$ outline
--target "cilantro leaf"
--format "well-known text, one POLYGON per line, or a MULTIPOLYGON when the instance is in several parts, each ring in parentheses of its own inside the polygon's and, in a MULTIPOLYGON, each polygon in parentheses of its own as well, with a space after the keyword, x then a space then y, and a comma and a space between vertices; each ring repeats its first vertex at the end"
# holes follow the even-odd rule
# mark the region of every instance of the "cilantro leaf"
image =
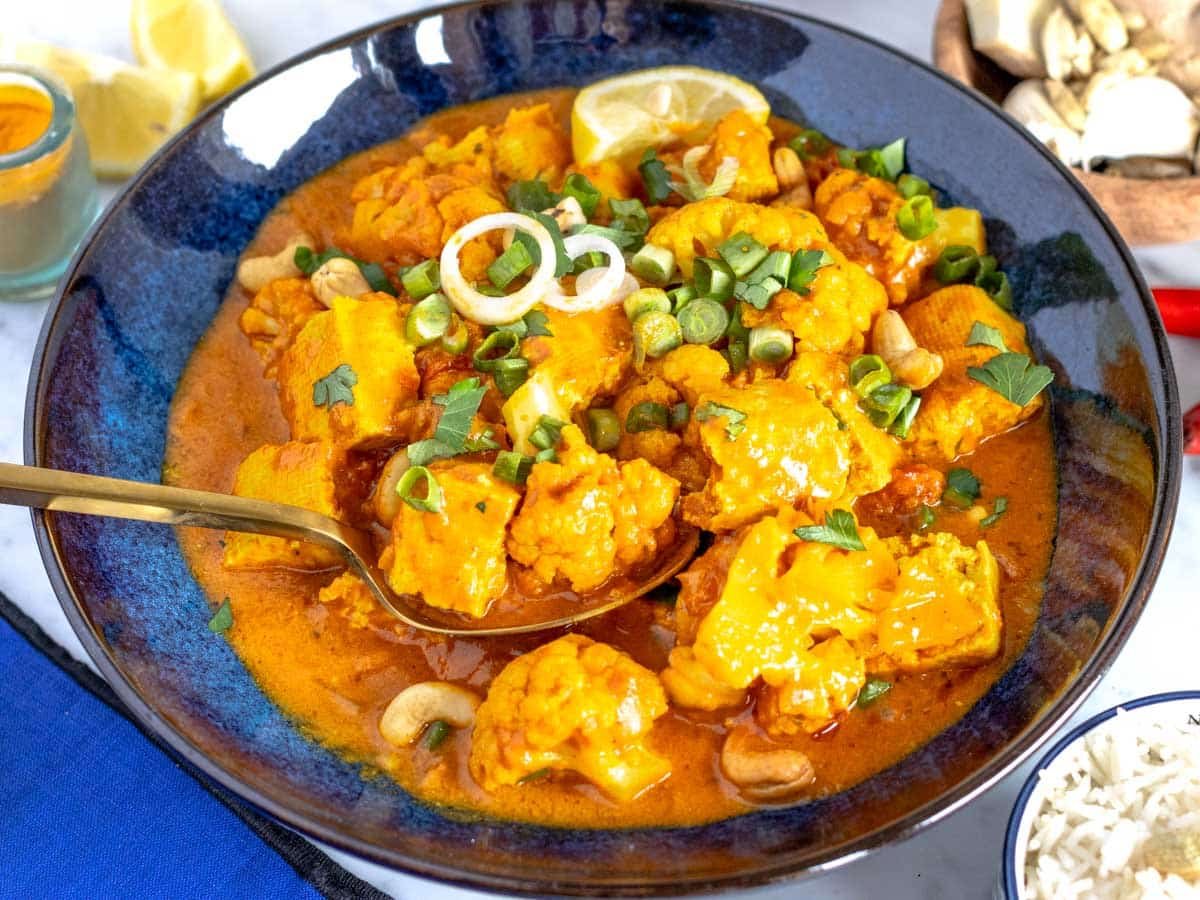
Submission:
POLYGON ((793 534, 802 540, 829 544, 847 550, 865 550, 865 546, 861 541, 853 515, 848 510, 834 509, 827 513, 823 525, 804 526, 794 529, 793 534))
POLYGON ((981 493, 981 484, 979 480, 970 470, 963 468, 950 469, 946 474, 946 485, 943 495, 943 500, 963 508, 971 506, 979 497, 981 493))
POLYGON ((530 311, 523 317, 523 321, 526 327, 526 336, 532 337, 537 336, 554 337, 548 326, 549 318, 546 313, 540 310, 535 309, 530 311))
POLYGON ((972 326, 965 346, 990 346, 1003 353, 1008 351, 1000 330, 979 321, 975 321, 972 326))
POLYGON ((353 388, 358 382, 357 376, 353 369, 347 364, 340 364, 331 373, 315 382, 313 386, 313 404, 318 407, 324 406, 331 408, 338 403, 343 403, 348 406, 354 406, 354 399, 353 388))
POLYGON ((612 227, 639 236, 644 235, 650 228, 650 218, 642 202, 638 198, 624 199, 609 198, 609 208, 613 216, 612 227))
POLYGON ((475 504, 475 508, 482 513, 486 513, 487 506, 485 501, 480 501, 475 504))
POLYGON ((992 513, 980 521, 980 526, 984 528, 989 527, 997 522, 1004 514, 1007 510, 1008 504, 1008 499, 1002 496, 995 499, 992 513))
POLYGON ((417 466, 424 466, 435 460, 453 457, 459 453, 454 448, 434 438, 415 441, 407 446, 406 451, 410 465, 417 466))
POLYGON ((214 633, 224 633, 232 626, 233 622, 232 612, 229 598, 227 596, 221 605, 209 621, 208 626, 209 630, 214 633))
POLYGON ((725 428, 727 439, 731 441, 736 439, 745 429, 746 413, 736 409, 711 401, 706 401, 695 410, 695 417, 697 421, 702 422, 719 417, 724 417, 727 421, 725 428))
POLYGON ((666 200, 672 190, 670 176, 665 165, 658 157, 654 149, 650 148, 646 150, 641 159, 638 168, 644 184, 648 200, 652 204, 659 204, 666 200))
POLYGON ((787 287, 794 292, 803 296, 810 292, 809 286, 815 278, 820 269, 834 263, 833 258, 825 250, 798 251, 793 257, 787 281, 787 287))
POLYGON ((985 385, 1010 401, 1022 407, 1028 404, 1044 389, 1052 383, 1054 376, 1048 367, 1033 364, 1027 355, 1010 351, 1001 353, 989 360, 981 367, 968 367, 967 376, 985 385))
POLYGON ((483 434, 475 437, 468 437, 464 444, 464 452, 471 453, 497 449, 501 446, 494 439, 494 431, 488 428, 483 434))
POLYGON ((434 397, 434 402, 443 407, 433 439, 453 449, 456 454, 465 449, 471 423, 488 388, 481 385, 478 377, 459 380, 446 394, 434 397))
POLYGON ((889 692, 892 687, 891 683, 882 679, 872 678, 868 678, 858 695, 856 705, 859 707, 867 707, 889 692))
POLYGON ((518 212, 542 212, 558 203, 560 196, 552 191, 544 180, 536 179, 514 182, 508 189, 506 198, 511 209, 518 212))

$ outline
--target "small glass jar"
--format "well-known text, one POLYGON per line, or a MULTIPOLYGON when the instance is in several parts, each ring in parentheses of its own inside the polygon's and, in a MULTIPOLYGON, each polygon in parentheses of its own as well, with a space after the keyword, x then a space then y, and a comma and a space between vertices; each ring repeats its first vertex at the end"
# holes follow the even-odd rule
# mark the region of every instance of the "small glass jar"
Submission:
MULTIPOLYGON (((11 152, 0 152, 0 300, 33 300, 49 295, 80 240, 95 217, 98 207, 97 183, 90 169, 86 139, 77 124, 74 103, 67 88, 51 75, 22 65, 0 65, 0 105, 32 102, 35 108, 48 103, 49 123, 27 145, 11 148, 11 152)), ((7 139, 25 143, 10 132, 7 139)))

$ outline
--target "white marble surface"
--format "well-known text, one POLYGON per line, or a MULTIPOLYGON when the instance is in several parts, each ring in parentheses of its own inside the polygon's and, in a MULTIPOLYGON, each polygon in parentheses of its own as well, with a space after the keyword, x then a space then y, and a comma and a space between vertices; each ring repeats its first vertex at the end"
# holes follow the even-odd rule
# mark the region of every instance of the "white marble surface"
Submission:
MULTIPOLYGON (((889 847, 820 879, 762 890, 755 897, 805 900, 866 898, 982 900, 990 894, 1000 860, 1003 829, 1027 765, 961 811, 904 843, 889 847)), ((1196 586, 1200 579, 1200 458, 1186 459, 1180 511, 1165 564, 1149 606, 1125 650, 1078 716, 1127 699, 1159 691, 1200 687, 1200 673, 1195 666, 1195 635, 1200 628, 1196 586)), ((334 35, 420 6, 410 0, 224 0, 262 69, 334 35)), ((7 4, 5 28, 57 42, 129 57, 125 0, 41 0, 37 3, 7 4)), ((0 589, 36 618, 48 632, 78 657, 84 655, 53 595, 34 544, 27 512, 0 506, 0 589)), ((25 388, 33 349, 46 308, 46 303, 0 306, 0 380, 9 386, 0 396, 0 459, 21 462, 25 388)), ((936 0, 896 3, 879 0, 817 0, 805 3, 776 2, 859 29, 927 59, 936 0)), ((1142 250, 1137 255, 1151 284, 1200 285, 1200 244, 1142 250)), ((345 866, 395 897, 437 900, 482 896, 471 892, 434 885, 335 854, 345 866)), ((1173 338, 1171 344, 1185 409, 1200 400, 1200 342, 1173 338)))

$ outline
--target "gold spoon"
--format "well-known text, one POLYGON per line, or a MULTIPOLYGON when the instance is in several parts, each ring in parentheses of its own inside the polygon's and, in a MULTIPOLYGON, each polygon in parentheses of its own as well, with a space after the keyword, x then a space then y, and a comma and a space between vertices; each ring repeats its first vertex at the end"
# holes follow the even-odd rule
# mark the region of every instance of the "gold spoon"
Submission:
POLYGON ((309 541, 338 551, 350 569, 371 589, 381 606, 405 624, 423 631, 456 636, 498 636, 561 628, 613 610, 647 593, 680 571, 695 556, 699 531, 685 527, 648 577, 615 585, 590 598, 600 602, 588 603, 589 595, 573 598, 566 613, 535 621, 512 620, 501 626, 434 609, 422 603, 418 596, 392 592, 383 574, 371 561, 375 554, 367 534, 314 511, 288 505, 216 493, 0 462, 0 503, 53 511, 139 520, 178 526, 189 526, 257 533, 309 541))

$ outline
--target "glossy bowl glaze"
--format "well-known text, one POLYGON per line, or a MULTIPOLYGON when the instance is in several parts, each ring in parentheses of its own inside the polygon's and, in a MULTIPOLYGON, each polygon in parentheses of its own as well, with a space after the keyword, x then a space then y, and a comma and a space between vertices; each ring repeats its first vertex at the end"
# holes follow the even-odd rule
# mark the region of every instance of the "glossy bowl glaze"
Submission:
POLYGON ((169 402, 183 367, 216 310, 243 247, 279 198, 345 156, 401 134, 421 117, 444 107, 513 91, 585 82, 638 67, 688 62, 724 69, 762 86, 778 113, 810 123, 851 145, 871 145, 908 135, 910 165, 952 199, 984 210, 993 248, 1008 273, 1038 352, 1058 375, 1052 404, 1062 485, 1059 534, 1040 622, 1023 657, 960 722, 897 765, 848 791, 807 805, 765 810, 703 827, 594 831, 520 825, 439 810, 415 801, 386 779, 369 777, 306 738, 261 692, 226 643, 208 632, 209 607, 187 570, 172 531, 144 524, 35 513, 40 546, 66 613, 95 662, 137 717, 204 772, 268 813, 316 837, 382 863, 440 879, 503 890, 542 893, 665 894, 749 884, 829 868, 935 821, 980 792, 1028 755, 1078 704, 1110 663, 1139 615, 1162 558, 1179 486, 1179 408, 1162 328, 1128 252, 1086 192, 1022 129, 951 80, 888 48, 826 24, 784 12, 720 3, 547 1, 510 4, 466 4, 379 25, 314 50, 266 75, 212 109, 159 153, 104 216, 78 253, 45 328, 32 375, 27 422, 27 458, 42 466, 158 481, 169 402))

